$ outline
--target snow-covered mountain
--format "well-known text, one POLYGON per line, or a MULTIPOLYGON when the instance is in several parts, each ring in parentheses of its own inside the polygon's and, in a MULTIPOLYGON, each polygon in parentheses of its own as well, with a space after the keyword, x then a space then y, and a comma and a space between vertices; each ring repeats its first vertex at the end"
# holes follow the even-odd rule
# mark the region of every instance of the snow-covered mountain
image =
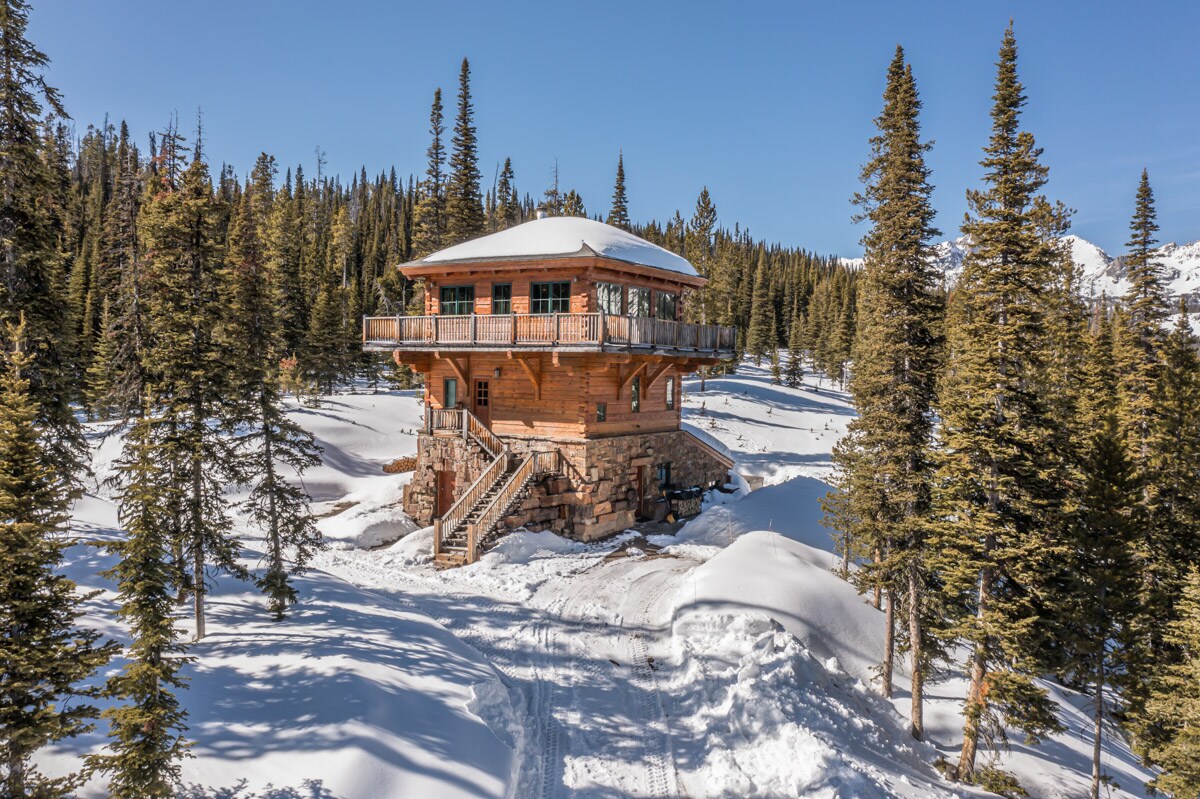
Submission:
MULTIPOLYGON (((1080 267, 1082 276, 1081 288, 1086 295, 1098 297, 1103 294, 1113 298, 1123 295, 1128 288, 1125 264, 1120 256, 1111 256, 1097 245, 1078 236, 1070 235, 1064 238, 1070 243, 1073 258, 1080 267)), ((1184 244, 1168 243, 1154 250, 1155 256, 1164 268, 1166 287, 1172 296, 1195 295, 1200 291, 1200 241, 1184 244)), ((970 251, 970 244, 966 236, 937 243, 935 262, 946 277, 947 284, 952 286, 961 273, 963 260, 970 251)))

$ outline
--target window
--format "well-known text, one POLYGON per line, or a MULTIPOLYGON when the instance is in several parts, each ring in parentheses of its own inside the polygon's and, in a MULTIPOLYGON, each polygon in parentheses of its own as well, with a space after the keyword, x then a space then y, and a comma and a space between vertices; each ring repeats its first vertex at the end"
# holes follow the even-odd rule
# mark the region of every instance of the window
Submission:
POLYGON ((657 478, 660 490, 665 491, 669 489, 671 485, 671 462, 666 462, 657 465, 657 478))
POLYGON ((475 403, 477 407, 487 407, 489 404, 489 381, 483 380, 477 380, 475 384, 476 388, 475 395, 475 403))
POLYGON ((600 402, 602 403, 597 403, 596 410, 596 422, 606 422, 607 410, 606 403, 600 402))
POLYGON ((532 314, 568 313, 570 309, 570 284, 567 280, 562 282, 532 283, 530 292, 531 310, 532 314))
POLYGON ((650 295, 650 290, 645 288, 631 287, 628 290, 627 315, 635 317, 649 317, 651 314, 650 295))
POLYGON ((677 298, 675 294, 664 292, 655 292, 656 306, 656 318, 663 320, 676 321, 677 298))
POLYGON ((597 305, 600 312, 611 315, 620 315, 622 311, 622 287, 616 284, 608 283, 597 283, 597 305))
POLYGON ((511 306, 512 288, 511 284, 493 284, 492 289, 492 308, 491 312, 494 314, 503 314, 507 315, 512 313, 511 306))
POLYGON ((453 378, 445 378, 443 386, 443 407, 447 409, 453 408, 457 406, 457 379, 453 378))
POLYGON ((666 408, 669 410, 675 410, 675 402, 676 382, 674 376, 666 380, 666 408))
POLYGON ((632 378, 631 391, 631 408, 632 412, 640 412, 641 386, 641 375, 632 378))
POLYGON ((474 313, 474 286, 445 286, 440 289, 440 298, 439 311, 441 315, 466 315, 474 313))

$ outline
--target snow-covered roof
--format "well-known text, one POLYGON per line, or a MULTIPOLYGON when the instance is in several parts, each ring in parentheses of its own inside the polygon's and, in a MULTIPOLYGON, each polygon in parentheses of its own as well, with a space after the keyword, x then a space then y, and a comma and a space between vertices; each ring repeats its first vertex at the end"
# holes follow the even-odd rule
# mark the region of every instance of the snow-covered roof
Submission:
POLYGON ((593 220, 577 217, 546 217, 521 224, 511 228, 438 251, 412 263, 418 265, 510 259, 584 256, 593 255, 669 271, 691 277, 699 276, 693 266, 684 258, 621 229, 593 220))

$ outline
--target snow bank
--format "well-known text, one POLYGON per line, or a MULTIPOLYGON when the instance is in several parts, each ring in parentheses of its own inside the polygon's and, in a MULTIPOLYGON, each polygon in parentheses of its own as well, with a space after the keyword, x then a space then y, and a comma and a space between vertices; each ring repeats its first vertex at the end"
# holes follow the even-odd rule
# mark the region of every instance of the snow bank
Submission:
POLYGON ((689 262, 680 256, 621 229, 594 220, 578 217, 546 217, 441 250, 423 258, 417 263, 441 263, 482 259, 565 256, 577 254, 586 246, 599 255, 627 262, 654 267, 694 277, 698 274, 689 262))
MULTIPOLYGON (((379 796, 506 797, 522 744, 522 728, 499 676, 481 656, 431 619, 324 573, 313 571, 294 580, 300 599, 283 622, 272 622, 257 587, 225 576, 216 579, 208 605, 209 636, 187 651, 196 661, 184 670, 190 686, 177 694, 186 708, 193 757, 182 762, 184 782, 193 786, 188 795, 205 798, 234 787, 242 794, 270 789, 345 799, 372 799, 379 796)), ((85 589, 100 589, 87 617, 110 636, 126 643, 127 633, 113 618, 116 598, 112 585, 98 575, 114 558, 82 543, 67 550, 66 572, 85 589)), ((117 510, 102 498, 87 496, 75 506, 73 530, 89 539, 114 540, 117 510)), ((78 768, 78 757, 103 747, 107 725, 101 724, 96 732, 63 743, 38 760, 49 774, 78 768)), ((98 777, 79 792, 82 797, 104 796, 104 780, 98 777)), ((247 551, 242 563, 253 570, 261 564, 259 556, 247 551)), ((188 606, 183 606, 180 625, 189 639, 188 606)), ((121 667, 118 660, 97 681, 121 667)))

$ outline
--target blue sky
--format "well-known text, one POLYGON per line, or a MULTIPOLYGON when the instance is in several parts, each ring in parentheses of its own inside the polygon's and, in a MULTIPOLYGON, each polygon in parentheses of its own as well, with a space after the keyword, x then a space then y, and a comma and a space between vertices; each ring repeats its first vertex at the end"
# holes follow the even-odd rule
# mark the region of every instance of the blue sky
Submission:
POLYGON ((897 42, 906 48, 922 95, 940 228, 955 236, 965 209, 964 190, 978 184, 998 42, 1010 16, 1016 20, 1021 72, 1030 100, 1025 119, 1052 170, 1048 193, 1077 210, 1073 231, 1116 254, 1122 250, 1138 175, 1146 165, 1158 196, 1162 241, 1200 239, 1200 46, 1200 4, 1179 2, 743 2, 739 3, 591 2, 331 2, 247 0, 179 3, 144 0, 42 0, 31 12, 30 36, 53 59, 50 73, 80 131, 105 116, 127 120, 140 141, 177 111, 186 130, 203 107, 207 152, 244 175, 261 149, 312 172, 317 145, 325 152, 327 170, 347 177, 364 164, 371 175, 393 164, 403 176, 423 170, 429 104, 435 87, 442 86, 451 116, 461 57, 471 58, 482 170, 489 185, 499 162, 511 155, 520 190, 541 194, 557 157, 563 187, 579 190, 590 213, 608 210, 618 149, 624 151, 632 218, 640 220, 690 214, 701 186, 708 184, 724 226, 739 222, 758 236, 827 253, 857 256, 862 228, 851 223, 849 202, 881 102, 884 71, 897 42))

